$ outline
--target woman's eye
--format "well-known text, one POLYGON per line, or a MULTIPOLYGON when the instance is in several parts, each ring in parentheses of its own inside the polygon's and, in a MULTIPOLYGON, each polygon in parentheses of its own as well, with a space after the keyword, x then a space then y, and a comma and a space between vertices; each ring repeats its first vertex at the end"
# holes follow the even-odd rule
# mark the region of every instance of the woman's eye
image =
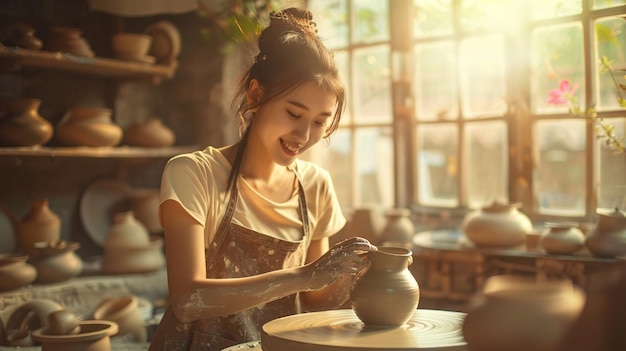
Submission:
POLYGON ((291 117, 296 119, 301 117, 301 115, 298 115, 288 110, 287 111, 287 112, 291 117))
POLYGON ((321 127, 325 127, 326 125, 326 121, 317 121, 315 122, 317 126, 321 127))

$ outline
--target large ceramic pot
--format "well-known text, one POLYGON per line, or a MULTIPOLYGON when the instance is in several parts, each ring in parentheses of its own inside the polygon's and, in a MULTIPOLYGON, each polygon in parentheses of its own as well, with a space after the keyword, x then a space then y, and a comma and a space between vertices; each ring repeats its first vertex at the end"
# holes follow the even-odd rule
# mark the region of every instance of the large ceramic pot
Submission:
POLYGON ((411 250, 400 247, 388 247, 380 246, 377 251, 369 252, 366 257, 370 264, 357 278, 351 290, 350 299, 352 308, 359 319, 368 327, 390 327, 401 326, 410 319, 418 306, 420 294, 418 283, 407 267, 413 262, 411 250))
POLYGON ((110 336, 114 335, 118 332, 118 327, 116 323, 109 321, 104 321, 88 320, 79 323, 80 330, 77 334, 59 335, 51 334, 47 328, 40 328, 32 332, 32 337, 41 344, 41 351, 111 351, 111 345, 110 336))
POLYGON ((563 222, 564 223, 547 223, 545 227, 550 228, 541 237, 540 244, 547 253, 554 254, 571 254, 581 250, 584 246, 585 237, 582 231, 576 227, 576 224, 563 222))
POLYGON ((481 247, 510 247, 520 245, 525 243, 526 234, 533 230, 532 222, 526 215, 518 210, 520 204, 504 204, 494 203, 491 205, 471 212, 466 215, 462 223, 462 230, 466 237, 474 244, 481 247))
POLYGON ((581 289, 575 288, 569 279, 539 282, 533 277, 502 275, 492 277, 488 279, 482 292, 476 296, 468 311, 462 327, 464 338, 471 350, 490 351, 552 351, 560 344, 563 337, 579 316, 585 303, 585 294, 581 289))
POLYGON ((80 107, 76 107, 71 109, 57 125, 57 138, 62 145, 71 146, 109 147, 118 145, 122 138, 123 132, 122 128, 114 123, 111 118, 112 110, 104 108, 80 107))
POLYGON ((386 211, 385 215, 387 219, 385 226, 382 231, 381 238, 382 244, 388 246, 412 246, 412 239, 415 233, 415 227, 410 217, 412 212, 408 209, 402 208, 394 208, 386 211))
POLYGON ((30 210, 18 223, 18 231, 20 247, 22 251, 30 255, 35 254, 34 247, 35 243, 40 242, 54 242, 60 240, 61 221, 59 216, 49 208, 48 200, 46 198, 37 200, 31 202, 30 210))
POLYGON ((17 289, 25 286, 32 282, 36 279, 37 275, 36 268, 27 262, 28 255, 16 254, 0 254, 0 290, 4 291, 17 289))
POLYGON ((51 138, 53 134, 53 125, 45 119, 39 114, 38 110, 41 104, 41 100, 28 98, 16 98, 14 99, 0 99, 0 146, 27 146, 42 145, 48 142, 51 138))
POLYGON ((52 283, 62 282, 79 275, 81 273, 83 265, 82 261, 75 251, 81 246, 78 242, 69 242, 61 240, 53 242, 40 242, 35 244, 34 248, 35 252, 31 260, 37 271, 37 282, 45 284, 52 283))
POLYGON ((147 330, 144 325, 144 321, 138 303, 138 298, 132 295, 107 299, 101 302, 94 312, 94 318, 98 320, 107 320, 117 323, 119 328, 118 335, 122 336, 130 333, 136 342, 145 342, 147 339, 147 330))
POLYGON ((585 244, 589 250, 594 256, 608 258, 614 258, 620 256, 626 255, 626 215, 617 208, 611 212, 604 210, 597 211, 598 219, 596 226, 587 234, 585 244))
POLYGON ((150 118, 144 121, 129 125, 124 132, 124 139, 125 143, 132 146, 153 147, 165 147, 173 145, 175 141, 175 135, 173 131, 163 124, 161 120, 157 118, 150 118))

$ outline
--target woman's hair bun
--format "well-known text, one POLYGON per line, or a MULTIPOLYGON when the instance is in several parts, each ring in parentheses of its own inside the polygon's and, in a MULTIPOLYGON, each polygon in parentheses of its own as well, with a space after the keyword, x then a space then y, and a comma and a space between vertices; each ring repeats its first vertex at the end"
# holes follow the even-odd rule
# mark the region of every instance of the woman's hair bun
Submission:
POLYGON ((317 33, 316 23, 312 21, 313 15, 309 10, 297 8, 288 8, 281 11, 272 11, 269 16, 270 20, 270 27, 285 27, 286 30, 299 30, 306 33, 315 34, 317 33))

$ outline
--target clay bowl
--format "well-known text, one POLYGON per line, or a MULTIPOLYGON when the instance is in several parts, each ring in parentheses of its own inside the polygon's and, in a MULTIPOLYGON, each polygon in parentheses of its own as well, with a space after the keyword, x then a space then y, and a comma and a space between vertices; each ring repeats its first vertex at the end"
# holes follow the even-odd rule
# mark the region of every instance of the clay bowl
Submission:
POLYGON ((79 332, 75 334, 63 335, 54 335, 46 328, 40 328, 32 332, 32 338, 41 343, 42 346, 41 351, 110 351, 111 347, 110 336, 115 335, 118 331, 118 326, 115 322, 100 320, 91 320, 87 321, 83 321, 79 323, 79 332))
POLYGON ((152 37, 146 34, 130 33, 116 33, 112 38, 113 52, 114 50, 115 57, 126 60, 139 60, 148 54, 152 41, 152 37))

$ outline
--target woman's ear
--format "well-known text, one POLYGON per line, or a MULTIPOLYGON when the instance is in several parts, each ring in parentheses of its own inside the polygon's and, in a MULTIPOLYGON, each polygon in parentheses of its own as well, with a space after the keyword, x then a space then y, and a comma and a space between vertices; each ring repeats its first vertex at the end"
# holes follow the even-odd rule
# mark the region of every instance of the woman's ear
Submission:
POLYGON ((257 104, 260 100, 262 92, 262 90, 258 80, 254 79, 252 79, 249 84, 248 86, 247 93, 247 98, 248 106, 253 106, 257 104))

